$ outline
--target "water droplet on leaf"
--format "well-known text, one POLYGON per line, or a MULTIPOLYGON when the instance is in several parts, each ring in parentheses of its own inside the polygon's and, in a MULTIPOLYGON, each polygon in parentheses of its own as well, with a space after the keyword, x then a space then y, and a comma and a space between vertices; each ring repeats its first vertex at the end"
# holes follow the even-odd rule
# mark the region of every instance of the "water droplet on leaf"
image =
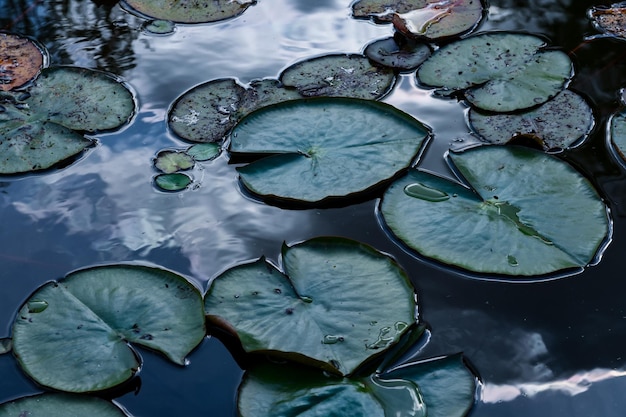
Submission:
POLYGON ((442 191, 425 185, 421 183, 414 183, 407 185, 404 189, 404 191, 408 196, 432 202, 440 202, 448 200, 450 198, 448 194, 442 191))

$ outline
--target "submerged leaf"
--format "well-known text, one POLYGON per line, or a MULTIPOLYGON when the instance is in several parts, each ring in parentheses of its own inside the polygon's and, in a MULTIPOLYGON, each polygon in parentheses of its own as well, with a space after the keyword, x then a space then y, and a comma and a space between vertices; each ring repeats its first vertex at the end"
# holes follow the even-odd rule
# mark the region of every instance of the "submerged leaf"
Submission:
POLYGON ((363 244, 342 238, 317 238, 283 249, 284 275, 263 260, 231 268, 214 280, 205 298, 205 309, 210 321, 232 330, 239 338, 246 352, 260 351, 301 361, 344 375, 352 373, 361 363, 379 354, 397 342, 399 338, 415 321, 415 295, 407 276, 394 260, 363 244))
POLYGON ((22 369, 38 383, 49 388, 71 392, 86 392, 106 389, 122 383, 132 377, 140 367, 139 357, 127 342, 135 343, 160 352, 177 364, 184 364, 186 355, 199 344, 205 334, 202 299, 198 290, 182 277, 168 271, 154 268, 130 265, 113 265, 86 269, 71 273, 62 281, 48 283, 38 289, 21 308, 13 325, 13 351, 22 369))
POLYGON ((299 62, 285 69, 279 77, 280 81, 287 87, 295 87, 304 97, 348 97, 368 99, 379 99, 390 91, 395 81, 396 77, 392 69, 373 65, 365 56, 357 54, 331 54, 299 62))
POLYGON ((498 32, 475 35, 443 46, 421 65, 417 72, 418 79, 423 85, 453 91, 463 91, 465 99, 474 106, 487 111, 506 112, 525 109, 544 103, 562 91, 573 74, 572 62, 566 53, 556 50, 547 50, 545 42, 540 38, 527 34, 498 32))
POLYGON ((0 355, 3 354, 10 352, 12 349, 12 339, 8 338, 4 338, 0 339, 0 355))
POLYGON ((218 21, 228 19, 239 15, 245 11, 248 7, 256 3, 256 0, 198 0, 193 2, 172 0, 124 0, 130 7, 141 14, 155 19, 164 20, 181 23, 205 23, 218 21))
POLYGON ((386 192, 381 203, 381 211, 384 222, 401 241, 422 255, 453 266, 481 273, 527 276, 547 274, 567 269, 581 268, 593 262, 609 238, 611 227, 606 207, 589 181, 567 164, 545 153, 523 147, 503 146, 484 146, 449 155, 450 162, 469 187, 422 171, 413 170, 406 176, 394 182, 386 192))
POLYGON ((320 98, 289 101, 260 109, 243 119, 233 131, 229 150, 233 153, 268 155, 237 170, 243 183, 252 192, 259 196, 311 203, 316 203, 332 197, 345 197, 368 190, 393 176, 410 165, 428 137, 429 131, 423 124, 389 105, 374 101, 343 98, 320 98))
POLYGON ((162 172, 167 174, 189 169, 194 166, 194 158, 186 153, 178 151, 167 150, 159 152, 155 160, 155 167, 162 172))
POLYGON ((192 179, 188 175, 181 173, 172 173, 168 174, 162 174, 155 176, 154 180, 156 185, 161 189, 165 191, 178 191, 182 190, 186 188, 192 183, 192 179))
POLYGON ((590 8, 587 14, 596 29, 602 32, 617 38, 626 39, 626 4, 622 3, 618 3, 610 6, 598 6, 590 8))
POLYGON ((375 41, 371 43, 365 48, 364 53, 369 59, 382 65, 403 71, 413 71, 430 56, 431 52, 430 48, 425 44, 399 36, 390 38, 386 38, 375 41))
POLYGON ((58 417, 79 416, 102 417, 128 417, 129 415, 113 403, 97 397, 92 397, 60 393, 48 393, 25 397, 0 404, 0 417, 58 417))
POLYGON ((15 34, 5 33, 0 33, 0 90, 8 91, 21 86, 33 79, 38 75, 44 64, 44 56, 41 48, 30 39, 15 34))
POLYGON ((582 97, 569 90, 565 90, 553 99, 535 109, 523 113, 505 114, 485 114, 470 108, 468 115, 470 127, 485 140, 494 144, 503 144, 521 137, 528 137, 538 142, 544 150, 562 150, 581 143, 584 138, 589 134, 594 125, 593 111, 582 97))

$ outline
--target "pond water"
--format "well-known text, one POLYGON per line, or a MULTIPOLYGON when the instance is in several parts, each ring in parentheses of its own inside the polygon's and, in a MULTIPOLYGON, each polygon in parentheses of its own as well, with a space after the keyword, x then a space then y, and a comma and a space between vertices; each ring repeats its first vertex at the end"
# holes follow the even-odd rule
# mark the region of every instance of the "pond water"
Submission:
MULTIPOLYGON (((44 282, 61 277, 72 270, 96 264, 129 261, 149 262, 179 272, 204 289, 217 274, 233 265, 263 255, 276 262, 283 241, 296 242, 322 235, 337 235, 357 239, 393 255, 408 272, 418 292, 421 316, 433 333, 420 358, 463 352, 481 376, 482 386, 471 416, 622 416, 626 405, 626 304, 622 256, 626 246, 626 170, 608 149, 605 122, 620 106, 620 89, 626 85, 626 42, 601 37, 583 43, 585 37, 597 34, 586 17, 586 8, 611 2, 572 0, 529 0, 524 7, 514 0, 491 1, 490 14, 479 30, 522 30, 547 36, 553 44, 570 53, 576 64, 576 76, 570 87, 588 98, 594 109, 597 123, 587 143, 562 155, 597 185, 611 208, 614 224, 613 240, 599 264, 571 277, 532 283, 509 283, 475 279, 427 262, 403 251, 381 230, 376 211, 377 199, 337 208, 287 210, 257 202, 240 191, 235 170, 225 154, 195 170, 193 188, 180 193, 163 193, 153 188, 153 158, 159 150, 187 146, 166 129, 166 114, 175 99, 194 85, 217 78, 235 77, 244 84, 259 78, 276 77, 282 69, 299 60, 332 52, 361 52, 368 42, 392 35, 392 27, 351 18, 348 0, 261 0, 236 19, 205 25, 178 25, 174 34, 158 37, 141 30, 144 21, 125 12, 115 1, 66 1, 10 0, 0 7, 0 28, 29 35, 47 47, 52 65, 70 64, 109 71, 122 77, 135 93, 140 107, 133 121, 121 131, 98 136, 98 145, 66 168, 38 174, 0 178, 0 287, 0 338, 9 337, 14 314, 29 295, 44 282)), ((190 365, 180 369, 154 353, 140 350, 145 363, 134 391, 122 393, 115 399, 136 416, 197 415, 235 416, 235 395, 243 370, 217 338, 208 338, 190 357, 190 365)), ((462 104, 431 97, 431 92, 417 88, 413 74, 403 75, 390 95, 382 99, 429 125, 435 134, 420 166, 450 176, 442 156, 450 146, 470 139, 462 104)), ((0 355, 0 402, 42 390, 21 374, 10 355, 0 355)))

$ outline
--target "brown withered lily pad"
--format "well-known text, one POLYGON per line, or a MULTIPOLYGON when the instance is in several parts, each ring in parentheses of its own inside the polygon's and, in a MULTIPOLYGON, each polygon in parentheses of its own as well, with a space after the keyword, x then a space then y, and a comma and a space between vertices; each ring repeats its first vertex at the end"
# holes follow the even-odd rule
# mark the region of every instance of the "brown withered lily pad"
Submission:
POLYGON ((610 7, 601 6, 593 7, 588 10, 588 16, 596 29, 602 32, 615 37, 626 39, 626 3, 617 3, 619 4, 614 4, 610 7))
POLYGON ((42 50, 30 39, 13 34, 7 33, 0 33, 0 90, 7 91, 23 85, 37 76, 44 64, 44 56, 42 50))

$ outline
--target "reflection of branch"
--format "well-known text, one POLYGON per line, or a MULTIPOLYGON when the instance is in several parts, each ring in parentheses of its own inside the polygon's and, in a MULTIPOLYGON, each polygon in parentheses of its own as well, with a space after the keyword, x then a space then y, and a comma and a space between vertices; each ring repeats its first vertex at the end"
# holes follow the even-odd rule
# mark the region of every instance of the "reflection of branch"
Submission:
POLYGON ((2 30, 4 30, 8 31, 17 23, 23 20, 26 15, 38 5, 41 1, 42 0, 34 0, 32 4, 24 9, 20 15, 13 19, 10 24, 9 24, 2 28, 2 30))

